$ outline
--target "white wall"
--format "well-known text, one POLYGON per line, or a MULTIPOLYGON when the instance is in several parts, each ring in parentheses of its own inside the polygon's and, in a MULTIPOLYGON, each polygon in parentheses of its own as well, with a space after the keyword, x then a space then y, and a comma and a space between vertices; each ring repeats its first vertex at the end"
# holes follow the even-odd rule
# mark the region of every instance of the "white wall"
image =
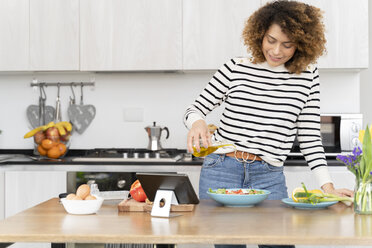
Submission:
MULTIPOLYGON (((84 88, 84 104, 93 104, 97 111, 96 117, 86 131, 81 135, 74 133, 71 148, 95 148, 126 147, 145 148, 149 141, 143 128, 155 121, 161 126, 167 126, 171 132, 168 140, 162 142, 164 148, 185 148, 187 131, 182 122, 183 113, 186 107, 196 98, 213 74, 213 70, 198 72, 120 73, 50 73, 0 74, 0 129, 4 131, 0 136, 0 149, 32 149, 32 139, 23 139, 23 135, 30 129, 26 115, 26 107, 31 104, 38 104, 39 91, 30 87, 31 79, 36 78, 40 81, 89 81, 94 77, 96 84, 95 88, 88 87, 84 88), (124 122, 124 108, 139 108, 143 110, 143 121, 137 122, 124 122)), ((329 113, 343 112, 348 113, 356 113, 360 112, 359 103, 359 87, 360 73, 356 71, 348 71, 337 70, 333 71, 320 71, 321 83, 321 111, 329 113)), ((64 87, 61 91, 63 119, 67 121, 67 112, 68 102, 71 92, 70 87, 64 87)), ((56 87, 47 87, 46 91, 47 95, 47 105, 55 106, 55 102, 57 91, 56 87)), ((219 110, 208 118, 209 122, 217 123, 219 110)), ((75 92, 78 98, 76 103, 79 103, 80 89, 76 87, 75 92)))
MULTIPOLYGON (((372 99, 371 95, 372 91, 372 70, 370 67, 367 69, 362 71, 361 73, 360 88, 361 86, 360 95, 360 99, 361 113, 363 114, 364 118, 364 125, 369 124, 367 125, 372 125, 372 99)), ((372 51, 372 16, 370 13, 369 15, 369 23, 368 27, 369 31, 369 51, 372 51)), ((372 4, 368 4, 369 11, 367 12, 372 13, 372 4)), ((369 52, 369 60, 371 64, 372 58, 371 52, 369 52)))

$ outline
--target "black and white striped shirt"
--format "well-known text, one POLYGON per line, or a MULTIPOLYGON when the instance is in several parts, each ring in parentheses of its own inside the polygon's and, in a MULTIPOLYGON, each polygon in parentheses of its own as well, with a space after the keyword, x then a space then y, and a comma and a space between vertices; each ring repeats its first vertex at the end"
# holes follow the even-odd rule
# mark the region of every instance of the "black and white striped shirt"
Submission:
POLYGON ((235 58, 223 65, 216 73, 193 104, 187 108, 184 118, 185 124, 189 129, 196 120, 204 119, 208 113, 224 102, 225 106, 217 131, 211 138, 215 141, 226 141, 234 143, 238 150, 245 151, 259 156, 268 163, 274 166, 282 166, 292 146, 297 133, 301 151, 310 168, 315 174, 320 185, 331 181, 329 176, 320 134, 320 98, 318 69, 313 66, 300 74, 291 74, 284 66, 272 67, 267 63, 253 64, 246 58, 235 58))

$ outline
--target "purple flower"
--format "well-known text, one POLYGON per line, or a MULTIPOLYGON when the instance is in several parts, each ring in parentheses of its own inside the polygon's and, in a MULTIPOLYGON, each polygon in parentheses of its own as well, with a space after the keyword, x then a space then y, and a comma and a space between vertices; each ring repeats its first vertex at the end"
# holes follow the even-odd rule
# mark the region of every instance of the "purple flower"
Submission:
POLYGON ((359 161, 360 162, 362 154, 362 149, 359 147, 355 147, 351 155, 339 155, 335 158, 346 165, 348 169, 356 175, 359 173, 360 165, 359 161))
POLYGON ((358 146, 359 147, 355 147, 353 151, 353 155, 356 157, 360 156, 361 154, 362 156, 362 149, 358 146))

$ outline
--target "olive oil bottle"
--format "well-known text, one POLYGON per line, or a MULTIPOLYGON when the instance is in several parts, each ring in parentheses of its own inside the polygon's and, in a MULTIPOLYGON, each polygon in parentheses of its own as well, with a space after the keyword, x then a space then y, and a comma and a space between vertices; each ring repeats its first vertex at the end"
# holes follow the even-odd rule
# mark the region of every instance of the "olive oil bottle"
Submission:
POLYGON ((203 157, 208 155, 212 153, 218 149, 218 148, 226 146, 232 146, 236 147, 232 144, 223 144, 219 145, 214 145, 207 147, 209 148, 201 147, 199 153, 195 147, 193 147, 193 155, 196 157, 203 157))

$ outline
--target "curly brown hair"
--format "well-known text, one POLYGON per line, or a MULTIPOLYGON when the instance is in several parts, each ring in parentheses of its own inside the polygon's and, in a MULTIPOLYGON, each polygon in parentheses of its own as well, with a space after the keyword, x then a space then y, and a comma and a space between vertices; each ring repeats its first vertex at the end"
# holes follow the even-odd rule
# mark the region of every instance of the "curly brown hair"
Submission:
POLYGON ((323 17, 320 9, 307 4, 294 1, 280 0, 268 3, 253 13, 246 22, 243 32, 244 43, 247 47, 248 52, 253 56, 253 63, 261 63, 266 60, 262 51, 262 43, 264 36, 271 25, 275 24, 279 25, 284 33, 295 43, 297 48, 292 58, 284 64, 290 73, 300 73, 305 70, 309 64, 315 63, 318 58, 326 51, 325 46, 326 40, 324 34, 325 28, 322 21, 323 17))

